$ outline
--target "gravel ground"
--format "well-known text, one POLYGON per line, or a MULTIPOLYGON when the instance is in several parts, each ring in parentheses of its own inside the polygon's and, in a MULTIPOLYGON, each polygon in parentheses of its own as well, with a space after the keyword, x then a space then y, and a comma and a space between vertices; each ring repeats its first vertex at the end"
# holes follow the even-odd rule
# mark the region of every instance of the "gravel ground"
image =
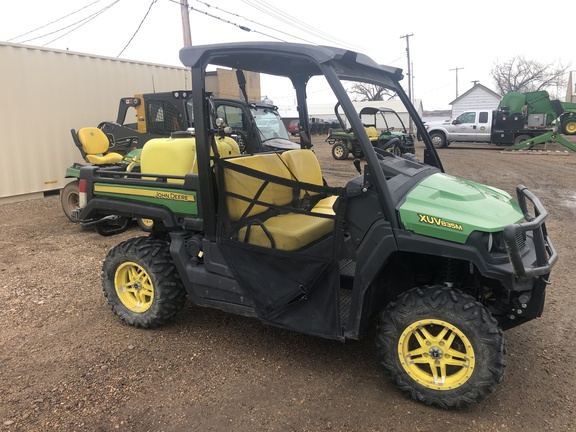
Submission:
MULTIPOLYGON (((559 152, 538 155, 504 154, 495 146, 454 144, 440 153, 447 172, 514 192, 517 183, 531 187, 550 212, 548 228, 561 258, 554 270, 543 317, 506 332, 507 364, 505 379, 488 401, 464 411, 448 412, 424 406, 405 398, 385 377, 377 361, 371 332, 363 341, 332 342, 264 326, 258 321, 189 305, 169 325, 157 330, 139 330, 123 324, 110 310, 102 294, 100 279, 101 264, 108 250, 124 239, 144 234, 135 227, 120 236, 102 237, 69 222, 62 212, 58 196, 0 206, 0 306, 0 430, 5 431, 256 431, 309 431, 324 430, 349 431, 457 431, 576 431, 576 369, 571 342, 575 329, 576 296, 571 285, 576 269, 571 263, 576 235, 571 228, 576 203, 576 154, 559 152)), ((317 137, 316 149, 330 184, 343 183, 354 171, 351 160, 333 161, 329 146, 317 137)))

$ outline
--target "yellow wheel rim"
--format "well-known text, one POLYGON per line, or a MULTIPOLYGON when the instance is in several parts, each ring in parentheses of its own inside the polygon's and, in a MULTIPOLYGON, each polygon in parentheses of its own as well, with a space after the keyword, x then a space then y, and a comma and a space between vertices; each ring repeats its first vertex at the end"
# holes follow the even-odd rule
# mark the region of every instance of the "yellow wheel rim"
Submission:
POLYGON ((570 134, 574 134, 576 131, 576 121, 571 121, 567 123, 565 127, 566 131, 570 134))
POLYGON ((152 219, 142 218, 140 219, 143 225, 149 228, 151 228, 154 224, 154 220, 152 219))
POLYGON ((403 368, 416 382, 428 388, 438 390, 452 390, 461 386, 468 381, 474 371, 475 363, 475 357, 474 350, 470 342, 463 332, 451 324, 441 320, 428 319, 418 321, 407 327, 400 337, 398 344, 398 354, 403 368))
POLYGON ((144 312, 150 308, 154 299, 154 288, 150 277, 143 267, 133 262, 125 262, 117 268, 115 276, 115 287, 118 297, 124 306, 133 312, 140 313, 144 312))

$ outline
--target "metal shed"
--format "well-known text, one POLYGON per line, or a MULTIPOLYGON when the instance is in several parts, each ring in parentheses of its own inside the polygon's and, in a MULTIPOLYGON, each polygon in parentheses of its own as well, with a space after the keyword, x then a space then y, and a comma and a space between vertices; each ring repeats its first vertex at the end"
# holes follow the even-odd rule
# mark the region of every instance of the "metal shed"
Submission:
POLYGON ((0 107, 0 116, 3 134, 0 163, 0 203, 40 197, 48 192, 62 188, 68 181, 64 176, 66 168, 74 162, 83 162, 80 154, 72 141, 70 130, 88 126, 96 126, 103 120, 115 121, 120 98, 140 93, 159 91, 190 90, 191 86, 189 69, 92 55, 75 52, 0 42, 0 92, 4 100, 0 107))

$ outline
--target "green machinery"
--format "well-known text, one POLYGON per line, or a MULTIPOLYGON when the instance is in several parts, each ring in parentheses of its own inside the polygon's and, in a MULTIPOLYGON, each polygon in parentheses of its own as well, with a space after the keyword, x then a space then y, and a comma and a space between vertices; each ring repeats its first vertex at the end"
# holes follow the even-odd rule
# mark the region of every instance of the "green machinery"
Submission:
POLYGON ((528 93, 510 92, 504 95, 493 117, 491 142, 498 144, 507 144, 513 142, 512 146, 507 148, 508 152, 523 149, 529 149, 538 144, 549 142, 556 142, 576 152, 576 146, 561 135, 576 135, 576 103, 562 102, 550 99, 548 92, 544 91, 528 92, 528 93))

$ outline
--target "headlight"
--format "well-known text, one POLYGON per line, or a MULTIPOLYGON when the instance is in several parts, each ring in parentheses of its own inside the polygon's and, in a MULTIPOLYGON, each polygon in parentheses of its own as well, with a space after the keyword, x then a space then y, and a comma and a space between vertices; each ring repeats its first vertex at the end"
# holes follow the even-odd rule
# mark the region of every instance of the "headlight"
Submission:
POLYGON ((488 252, 491 252, 492 248, 494 244, 494 240, 493 235, 492 233, 483 233, 482 235, 482 239, 485 247, 488 252))
POLYGON ((505 247, 503 243, 503 232, 496 232, 494 233, 482 233, 482 236, 481 236, 484 246, 489 253, 506 253, 505 247))

